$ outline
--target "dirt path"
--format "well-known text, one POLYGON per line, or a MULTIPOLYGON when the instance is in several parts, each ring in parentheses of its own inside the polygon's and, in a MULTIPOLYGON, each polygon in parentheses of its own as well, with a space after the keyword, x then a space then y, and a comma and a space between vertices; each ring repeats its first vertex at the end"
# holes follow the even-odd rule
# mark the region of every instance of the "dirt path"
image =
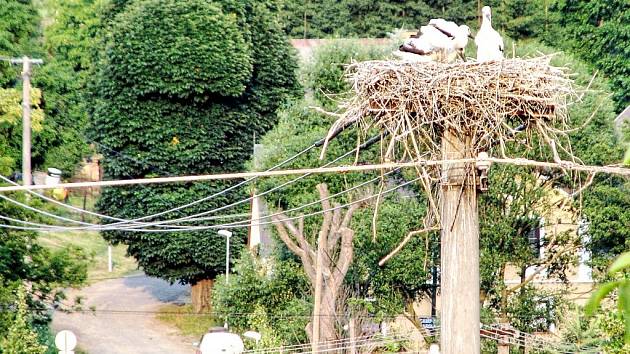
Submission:
POLYGON ((191 345, 192 339, 178 336, 173 328, 168 327, 157 320, 152 312, 157 310, 161 305, 169 303, 183 303, 190 295, 190 287, 176 284, 171 286, 163 280, 142 276, 102 281, 80 290, 68 291, 68 302, 73 302, 76 296, 84 297, 83 309, 87 310, 95 305, 95 313, 71 313, 55 312, 53 319, 53 330, 58 331, 64 329, 72 330, 77 336, 78 346, 91 354, 190 354, 195 351, 191 345))

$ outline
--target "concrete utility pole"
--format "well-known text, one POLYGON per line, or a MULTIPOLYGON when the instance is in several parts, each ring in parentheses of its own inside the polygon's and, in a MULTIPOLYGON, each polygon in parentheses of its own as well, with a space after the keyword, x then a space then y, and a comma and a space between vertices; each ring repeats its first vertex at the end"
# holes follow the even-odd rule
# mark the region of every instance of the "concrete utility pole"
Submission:
MULTIPOLYGON (((441 189, 441 296, 441 354, 480 354, 479 249, 479 228, 474 163, 458 163, 456 164, 444 164, 442 168, 441 189)), ((470 138, 458 136, 453 131, 445 131, 442 143, 443 160, 461 159, 473 156, 470 138)))
POLYGON ((30 117, 31 111, 31 104, 30 95, 31 85, 30 81, 31 71, 31 64, 43 64, 43 60, 39 59, 33 59, 26 56, 20 58, 2 58, 2 60, 7 60, 12 64, 23 64, 22 75, 23 84, 22 97, 23 123, 22 163, 22 177, 24 185, 32 185, 31 160, 31 121, 30 117))

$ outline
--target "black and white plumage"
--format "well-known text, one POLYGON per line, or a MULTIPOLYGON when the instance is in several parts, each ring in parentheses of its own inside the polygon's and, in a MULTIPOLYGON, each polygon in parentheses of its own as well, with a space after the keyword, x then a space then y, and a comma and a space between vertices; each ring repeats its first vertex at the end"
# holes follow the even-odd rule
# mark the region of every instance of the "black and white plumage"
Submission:
POLYGON ((477 47, 477 61, 481 62, 501 60, 504 58, 504 43, 502 37, 496 30, 492 28, 491 19, 491 8, 485 5, 482 9, 482 24, 475 38, 475 43, 477 47))
POLYGON ((441 19, 434 19, 426 26, 422 26, 417 35, 405 41, 400 47, 398 56, 404 59, 416 61, 440 61, 453 62, 458 54, 464 59, 463 51, 467 44, 470 36, 470 30, 466 25, 459 26, 452 22, 441 19), (417 58, 405 53, 410 53, 422 56, 424 58, 417 58))
POLYGON ((433 19, 428 23, 450 38, 452 43, 452 50, 456 51, 457 55, 459 55, 461 59, 465 61, 465 57, 464 52, 466 47, 468 43, 468 39, 473 37, 472 36, 470 28, 466 25, 458 25, 454 22, 441 19, 433 19))

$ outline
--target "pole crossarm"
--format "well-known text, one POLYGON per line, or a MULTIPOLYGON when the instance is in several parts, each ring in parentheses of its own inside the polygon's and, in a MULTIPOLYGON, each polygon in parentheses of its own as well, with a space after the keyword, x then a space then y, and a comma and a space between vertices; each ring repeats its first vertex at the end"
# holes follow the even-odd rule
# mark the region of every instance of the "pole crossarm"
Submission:
POLYGON ((220 180, 241 179, 255 177, 272 177, 305 174, 315 174, 361 172, 384 169, 409 168, 420 166, 434 166, 464 163, 475 163, 479 161, 535 167, 570 170, 581 172, 600 173, 630 177, 630 168, 615 166, 606 166, 582 165, 570 162, 556 163, 517 158, 489 158, 484 159, 470 158, 447 160, 421 160, 410 162, 389 163, 358 165, 281 170, 254 172, 246 172, 200 175, 132 179, 89 182, 63 183, 52 185, 8 186, 0 187, 0 192, 11 192, 29 190, 38 190, 62 188, 107 187, 116 186, 173 183, 210 181, 211 180, 220 180))
POLYGON ((42 65, 44 60, 40 59, 26 58, 16 58, 0 57, 0 61, 7 61, 11 64, 22 64, 26 61, 27 61, 33 64, 42 65))

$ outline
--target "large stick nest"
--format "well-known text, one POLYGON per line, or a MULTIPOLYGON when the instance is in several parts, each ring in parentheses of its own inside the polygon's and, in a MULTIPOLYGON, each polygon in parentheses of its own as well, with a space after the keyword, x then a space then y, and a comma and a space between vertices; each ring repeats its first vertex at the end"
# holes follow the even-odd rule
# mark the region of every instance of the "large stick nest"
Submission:
POLYGON ((430 155, 439 156, 440 144, 445 129, 470 140, 474 152, 486 150, 497 145, 504 151, 505 142, 515 136, 517 127, 529 136, 533 133, 538 134, 543 142, 549 143, 557 156, 555 141, 568 125, 567 106, 570 100, 575 97, 571 79, 565 69, 550 65, 551 55, 528 59, 508 59, 498 62, 465 62, 448 64, 435 62, 417 63, 390 61, 370 61, 354 63, 348 66, 347 73, 352 89, 350 97, 342 105, 344 112, 330 130, 329 137, 350 124, 357 122, 363 132, 376 128, 380 131, 388 133, 389 141, 383 151, 383 159, 396 160, 430 155))

